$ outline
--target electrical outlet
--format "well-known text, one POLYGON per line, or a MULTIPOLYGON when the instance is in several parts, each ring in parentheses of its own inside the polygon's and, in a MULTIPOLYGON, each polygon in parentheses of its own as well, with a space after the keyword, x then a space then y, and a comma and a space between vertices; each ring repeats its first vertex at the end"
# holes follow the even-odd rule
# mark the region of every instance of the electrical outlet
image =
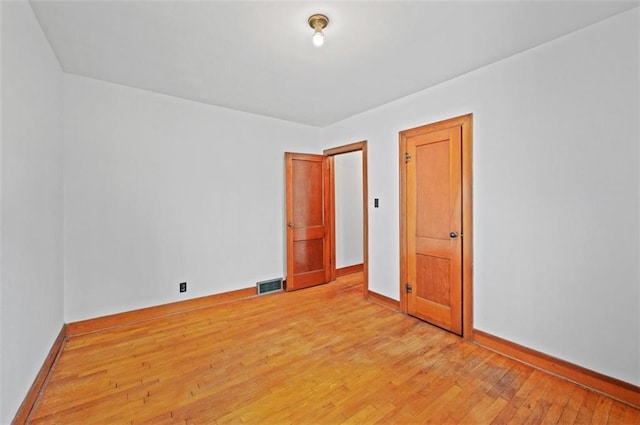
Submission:
POLYGON ((187 290, 187 282, 181 282, 179 285, 179 291, 180 293, 188 291, 187 290))

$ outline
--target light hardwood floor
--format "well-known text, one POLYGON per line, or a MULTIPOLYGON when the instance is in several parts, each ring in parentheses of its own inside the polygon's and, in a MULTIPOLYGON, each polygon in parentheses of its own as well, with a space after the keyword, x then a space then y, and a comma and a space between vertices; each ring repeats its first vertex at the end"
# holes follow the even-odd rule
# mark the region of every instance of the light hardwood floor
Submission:
POLYGON ((640 411, 482 348, 425 323, 362 298, 361 273, 355 273, 330 284, 291 293, 282 293, 219 305, 68 339, 29 418, 30 424, 215 424, 238 423, 275 424, 366 424, 463 423, 492 424, 559 423, 640 424, 640 411))

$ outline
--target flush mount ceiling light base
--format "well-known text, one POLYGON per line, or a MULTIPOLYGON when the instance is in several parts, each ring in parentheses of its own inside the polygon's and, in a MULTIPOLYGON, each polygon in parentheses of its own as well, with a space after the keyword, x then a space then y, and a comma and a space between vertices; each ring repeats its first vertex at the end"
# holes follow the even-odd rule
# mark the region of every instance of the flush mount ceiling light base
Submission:
POLYGON ((324 35, 322 31, 325 27, 326 28, 329 22, 328 18, 322 14, 315 14, 310 16, 308 20, 310 27, 314 29, 314 33, 312 37, 313 42, 315 46, 321 46, 324 42, 324 35))

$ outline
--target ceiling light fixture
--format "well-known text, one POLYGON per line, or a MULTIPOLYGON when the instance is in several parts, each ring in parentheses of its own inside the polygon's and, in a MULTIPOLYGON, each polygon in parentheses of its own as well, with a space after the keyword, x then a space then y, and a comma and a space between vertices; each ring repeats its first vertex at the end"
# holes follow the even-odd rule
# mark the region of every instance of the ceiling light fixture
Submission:
POLYGON ((315 14, 310 16, 308 20, 310 27, 314 29, 314 33, 312 37, 313 44, 318 47, 322 46, 324 42, 324 35, 322 31, 325 27, 326 28, 329 22, 328 18, 324 15, 320 14, 315 14))

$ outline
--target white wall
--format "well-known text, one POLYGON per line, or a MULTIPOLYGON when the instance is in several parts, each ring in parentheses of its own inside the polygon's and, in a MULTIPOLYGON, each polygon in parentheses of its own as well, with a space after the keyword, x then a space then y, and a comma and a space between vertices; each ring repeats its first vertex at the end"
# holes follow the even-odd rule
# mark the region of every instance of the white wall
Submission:
MULTIPOLYGON (((2 308, 2 264, 3 260, 2 255, 2 176, 2 137, 3 119, 4 117, 2 112, 3 96, 3 92, 2 85, 4 81, 2 77, 3 76, 2 67, 0 66, 0 321, 3 319, 2 308)), ((0 323, 0 383, 4 382, 3 375, 3 370, 2 349, 3 343, 2 334, 3 336, 1 321, 0 323)), ((1 383, 0 385, 0 423, 4 422, 3 419, 5 417, 3 405, 3 391, 1 383)), ((1 52, 3 49, 3 32, 0 26, 0 64, 1 65, 1 52)), ((3 7, 3 2, 0 1, 0 25, 2 25, 3 7)))
POLYGON ((399 299, 398 198, 398 131, 472 112, 474 116, 474 326, 478 329, 637 385, 640 381, 639 238, 639 83, 639 16, 637 8, 518 55, 324 129, 323 138, 328 146, 347 140, 369 140, 369 197, 380 198, 380 209, 369 208, 370 290, 399 299))
POLYGON ((473 111, 474 115, 475 327, 634 384, 640 384, 640 269, 639 153, 638 10, 631 11, 496 64, 320 130, 69 75, 64 76, 64 120, 62 116, 62 73, 27 3, 1 2, 2 40, 0 186, 0 321, 0 423, 10 422, 63 323, 71 321, 245 287, 263 279, 284 275, 283 151, 315 152, 353 140, 369 140, 369 198, 380 198, 380 209, 369 208, 370 289, 398 300, 398 131, 473 111), (189 281, 188 294, 178 295, 177 282, 189 281), (62 168, 62 130, 63 126, 65 163, 62 168), (63 205, 65 255, 63 280, 63 205))
POLYGON ((362 152, 358 151, 334 156, 335 193, 336 247, 336 267, 340 268, 363 263, 363 203, 362 198, 363 194, 362 169, 362 152))
POLYGON ((62 76, 61 69, 27 2, 2 2, 2 70, 1 209, 1 337, 1 380, 0 423, 9 423, 17 411, 63 324, 62 179, 62 76))
POLYGON ((284 264, 284 151, 319 151, 319 129, 234 111, 72 75, 65 75, 65 168, 64 172, 65 240, 65 318, 68 322, 252 286, 258 281, 283 276, 284 264), (188 281, 187 294, 178 294, 178 282, 188 281))

